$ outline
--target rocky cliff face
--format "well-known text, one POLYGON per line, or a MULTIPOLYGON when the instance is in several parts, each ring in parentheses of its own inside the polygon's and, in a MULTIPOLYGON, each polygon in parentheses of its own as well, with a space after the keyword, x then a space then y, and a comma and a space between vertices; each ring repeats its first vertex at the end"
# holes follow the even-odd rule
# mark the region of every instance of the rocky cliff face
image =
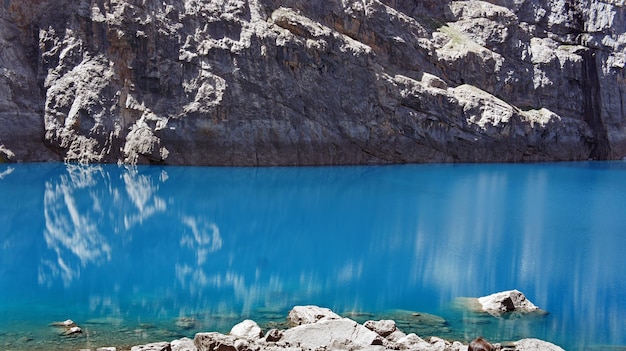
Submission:
POLYGON ((617 159, 626 156, 626 6, 623 0, 521 0, 459 1, 335 0, 323 1, 263 0, 41 0, 31 1, 3 0, 0 11, 0 161, 59 160, 87 162, 241 165, 367 164, 372 163, 576 160, 592 158, 617 159))

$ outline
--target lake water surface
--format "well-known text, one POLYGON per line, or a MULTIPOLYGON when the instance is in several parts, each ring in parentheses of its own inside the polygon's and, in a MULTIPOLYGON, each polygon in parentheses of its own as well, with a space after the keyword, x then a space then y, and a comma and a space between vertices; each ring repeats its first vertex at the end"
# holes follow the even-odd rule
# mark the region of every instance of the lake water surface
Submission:
POLYGON ((0 164, 0 350, 71 350, 164 341, 205 331, 227 331, 244 318, 252 318, 264 327, 282 327, 286 314, 294 305, 314 303, 360 320, 394 317, 405 331, 467 341, 480 334, 497 343, 531 336, 551 341, 569 350, 624 350, 626 346, 626 162, 586 162, 580 163, 279 168, 232 168, 41 164, 0 164), (458 298, 480 296, 516 288, 549 314, 522 318, 498 318, 469 312, 461 307, 458 298), (64 337, 48 324, 70 318, 86 330, 78 337, 64 337), (413 314, 420 311, 421 325, 413 314))

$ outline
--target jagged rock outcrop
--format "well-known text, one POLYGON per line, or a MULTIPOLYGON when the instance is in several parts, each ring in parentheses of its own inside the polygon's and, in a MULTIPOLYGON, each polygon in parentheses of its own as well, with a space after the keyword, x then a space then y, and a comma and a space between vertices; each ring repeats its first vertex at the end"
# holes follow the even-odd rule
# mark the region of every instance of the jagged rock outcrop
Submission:
POLYGON ((624 66, 626 62, 626 6, 618 0, 526 0, 408 1, 382 0, 313 2, 282 0, 161 1, 129 0, 5 0, 0 9, 0 161, 60 160, 86 162, 247 165, 366 164, 370 163, 575 160, 592 158, 615 159, 626 157, 626 96, 624 66))

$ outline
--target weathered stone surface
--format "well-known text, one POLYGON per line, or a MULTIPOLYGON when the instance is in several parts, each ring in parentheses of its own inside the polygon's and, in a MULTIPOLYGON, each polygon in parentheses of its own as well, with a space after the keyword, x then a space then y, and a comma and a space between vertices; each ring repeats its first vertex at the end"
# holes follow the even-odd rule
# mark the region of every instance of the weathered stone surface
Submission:
POLYGON ((326 347, 333 349, 349 350, 350 349, 367 347, 373 345, 383 345, 383 340, 378 334, 349 319, 345 318, 343 319, 332 319, 322 320, 315 323, 296 326, 285 331, 281 340, 289 344, 301 346, 306 349, 316 349, 326 347))
POLYGON ((90 162, 235 165, 396 163, 403 162, 538 161, 588 159, 620 159, 626 156, 626 8, 621 1, 577 1, 555 0, 481 1, 328 1, 324 6, 306 1, 248 0, 192 1, 90 0, 8 0, 0 3, 0 162, 60 160, 90 162))
POLYGON ((371 321, 365 321, 364 326, 373 331, 379 335, 383 337, 387 337, 388 336, 397 330, 395 321, 391 320, 387 320, 371 321))
POLYGON ((225 335, 215 332, 210 332, 208 333, 197 333, 195 336, 194 341, 196 348, 200 351, 237 351, 235 344, 238 339, 238 337, 230 335, 225 335))
POLYGON ((400 349, 421 350, 431 350, 432 345, 413 333, 411 333, 399 339, 396 343, 400 349))
POLYGON ((275 342, 279 341, 282 337, 283 335, 282 331, 281 331, 277 329, 272 329, 268 331, 265 336, 265 340, 268 342, 275 342))
POLYGON ((528 313, 533 312, 538 312, 539 308, 526 298, 526 296, 521 292, 517 290, 512 290, 501 292, 478 298, 478 299, 483 311, 498 316, 503 313, 512 312, 528 313))
POLYGON ((184 338, 180 339, 174 340, 170 343, 171 351, 197 351, 197 347, 195 345, 194 340, 187 338, 184 338))
POLYGON ((258 339, 262 337, 262 331, 256 322, 248 319, 236 325, 231 329, 230 334, 235 336, 254 340, 258 339))
POLYGON ((296 306, 291 309, 289 313, 287 318, 290 323, 295 326, 299 325, 316 323, 320 321, 341 319, 342 317, 338 315, 329 309, 316 306, 309 305, 307 306, 296 306))
POLYGON ((518 351, 565 351, 561 347, 546 341, 530 338, 526 338, 528 339, 523 339, 515 342, 515 350, 518 351))
POLYGON ((142 345, 137 346, 133 346, 130 351, 171 351, 171 347, 169 342, 156 342, 158 343, 153 343, 142 345))

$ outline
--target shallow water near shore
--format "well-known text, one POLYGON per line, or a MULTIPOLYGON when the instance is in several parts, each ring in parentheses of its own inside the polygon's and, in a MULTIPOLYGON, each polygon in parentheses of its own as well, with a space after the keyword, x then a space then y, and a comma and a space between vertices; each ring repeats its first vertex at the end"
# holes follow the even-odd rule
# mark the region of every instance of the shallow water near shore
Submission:
POLYGON ((553 342, 568 350, 614 350, 626 346, 626 162, 581 162, 577 163, 266 168, 183 167, 43 164, 0 164, 0 350, 73 350, 111 346, 122 348, 155 341, 168 341, 202 331, 226 331, 247 317, 266 327, 283 327, 286 314, 296 304, 317 304, 361 322, 370 319, 393 318, 404 331, 466 341, 480 334, 497 343, 533 336, 553 342), (468 312, 459 306, 459 298, 480 296, 517 288, 549 315, 502 318, 468 312), (48 324, 70 318, 85 330, 77 337, 65 337, 48 324))

